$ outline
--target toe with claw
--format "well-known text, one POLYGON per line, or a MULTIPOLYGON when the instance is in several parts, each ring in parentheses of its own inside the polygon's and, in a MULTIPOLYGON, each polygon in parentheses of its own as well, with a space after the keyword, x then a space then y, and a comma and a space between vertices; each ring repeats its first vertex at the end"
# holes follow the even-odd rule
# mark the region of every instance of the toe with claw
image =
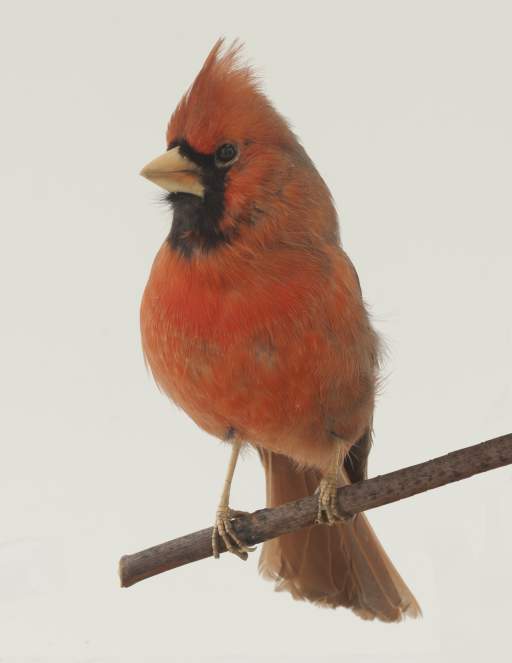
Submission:
POLYGON ((339 512, 337 497, 337 479, 336 475, 328 474, 321 481, 318 490, 318 510, 316 523, 332 525, 339 522, 350 522, 355 517, 351 514, 339 512))
POLYGON ((247 560, 249 552, 255 551, 255 547, 250 547, 242 542, 234 530, 232 520, 237 517, 244 515, 248 515, 248 512, 234 510, 227 506, 222 506, 217 509, 215 524, 213 528, 212 539, 213 558, 219 558, 220 551, 219 548, 219 538, 222 538, 227 550, 236 555, 243 560, 247 560))
POLYGON ((320 482, 318 493, 318 510, 316 522, 321 524, 322 523, 331 525, 341 518, 337 510, 337 483, 335 475, 326 475, 320 482))

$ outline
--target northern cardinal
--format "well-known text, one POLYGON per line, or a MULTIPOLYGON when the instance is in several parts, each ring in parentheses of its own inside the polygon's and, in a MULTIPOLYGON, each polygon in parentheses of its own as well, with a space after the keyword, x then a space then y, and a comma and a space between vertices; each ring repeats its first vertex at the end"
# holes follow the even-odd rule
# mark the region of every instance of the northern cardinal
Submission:
POLYGON ((265 542, 259 565, 263 576, 276 580, 276 589, 289 591, 294 597, 330 607, 347 606, 364 619, 391 621, 421 614, 416 600, 388 558, 363 514, 351 520, 336 511, 336 486, 365 479, 372 434, 372 423, 379 358, 379 342, 366 313, 356 271, 340 244, 337 216, 328 188, 288 124, 262 92, 252 69, 240 61, 240 46, 236 43, 223 51, 223 40, 217 41, 197 77, 173 113, 167 129, 167 151, 144 167, 141 174, 166 190, 173 213, 171 229, 155 259, 141 304, 141 325, 144 354, 158 384, 201 428, 231 445, 231 458, 214 524, 213 553, 217 558, 219 536, 230 551, 245 559, 249 548, 238 538, 230 523, 237 513, 229 505, 230 486, 241 445, 248 444, 258 449, 266 475, 267 505, 271 507, 318 492, 318 525, 265 542))

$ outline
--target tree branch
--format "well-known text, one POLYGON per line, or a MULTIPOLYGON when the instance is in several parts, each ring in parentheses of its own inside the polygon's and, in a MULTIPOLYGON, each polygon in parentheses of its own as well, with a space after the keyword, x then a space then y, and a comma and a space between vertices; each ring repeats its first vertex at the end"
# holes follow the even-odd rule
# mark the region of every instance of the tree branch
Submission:
MULTIPOLYGON (((490 470, 512 463, 512 433, 479 444, 455 451, 435 459, 338 489, 338 503, 341 512, 356 513, 390 503, 490 470)), ((212 528, 208 528, 121 558, 119 565, 121 586, 128 587, 144 579, 189 563, 212 556, 211 540, 212 528)), ((250 546, 281 535, 310 526, 314 523, 317 512, 317 496, 314 495, 270 509, 263 509, 233 521, 234 528, 239 537, 250 546)), ((220 548, 224 553, 225 549, 220 540, 220 548)))

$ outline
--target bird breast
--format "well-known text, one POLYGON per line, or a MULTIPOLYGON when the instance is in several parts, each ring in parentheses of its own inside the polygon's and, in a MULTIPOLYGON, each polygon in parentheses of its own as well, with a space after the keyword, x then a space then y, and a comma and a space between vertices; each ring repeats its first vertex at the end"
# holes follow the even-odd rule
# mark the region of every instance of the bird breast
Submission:
POLYGON ((375 378, 375 339, 350 272, 335 254, 334 265, 313 275, 314 266, 283 270, 281 279, 260 264, 252 276, 242 281, 236 279, 236 265, 230 264, 231 271, 218 272, 219 256, 210 266, 207 260, 188 261, 176 255, 164 244, 155 261, 142 301, 141 324, 143 347, 147 361, 159 386, 205 430, 221 439, 236 436, 240 439, 295 457, 300 462, 303 455, 312 458, 311 449, 302 455, 301 445, 314 444, 320 464, 334 433, 358 435, 371 418, 375 378))

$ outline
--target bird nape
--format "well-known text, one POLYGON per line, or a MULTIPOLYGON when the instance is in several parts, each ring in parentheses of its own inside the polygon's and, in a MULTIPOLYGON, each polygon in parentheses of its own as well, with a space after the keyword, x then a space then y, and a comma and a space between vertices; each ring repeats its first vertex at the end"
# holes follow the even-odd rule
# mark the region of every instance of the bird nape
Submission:
POLYGON ((229 551, 245 559, 250 549, 234 532, 230 521, 238 513, 229 506, 230 487, 241 446, 248 444, 258 449, 266 477, 267 505, 271 507, 318 492, 318 524, 304 530, 279 537, 264 544, 259 571, 295 597, 329 607, 347 606, 364 619, 376 618, 389 622, 420 615, 418 603, 388 558, 363 513, 352 519, 336 510, 336 486, 365 478, 379 365, 379 340, 368 319, 355 269, 340 244, 337 216, 328 188, 292 130, 263 93, 252 69, 241 61, 239 44, 225 49, 219 39, 169 121, 166 152, 143 168, 142 174, 167 191, 173 214, 170 233, 156 256, 141 304, 141 328, 144 353, 157 383, 201 428, 231 445, 231 457, 216 515, 212 545, 217 558, 221 538, 229 551))

